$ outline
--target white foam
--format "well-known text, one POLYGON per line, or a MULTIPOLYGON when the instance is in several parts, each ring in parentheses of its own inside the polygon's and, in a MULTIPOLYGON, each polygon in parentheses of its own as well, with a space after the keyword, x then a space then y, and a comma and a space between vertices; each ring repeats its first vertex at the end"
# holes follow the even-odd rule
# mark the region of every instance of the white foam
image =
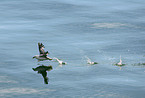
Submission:
POLYGON ((123 23, 95 23, 91 25, 93 25, 92 29, 93 28, 113 28, 126 27, 130 25, 123 23))
POLYGON ((41 90, 30 88, 8 88, 4 89, 0 89, 0 96, 7 96, 15 95, 28 94, 41 94, 51 91, 55 91, 57 90, 45 89, 41 89, 41 90), (11 95, 9 95, 9 94, 10 94, 11 95))

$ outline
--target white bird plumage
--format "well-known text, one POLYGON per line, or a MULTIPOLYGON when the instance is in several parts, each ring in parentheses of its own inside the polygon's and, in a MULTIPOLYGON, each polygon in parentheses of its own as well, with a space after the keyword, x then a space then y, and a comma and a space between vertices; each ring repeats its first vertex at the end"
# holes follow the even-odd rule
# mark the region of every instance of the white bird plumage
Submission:
POLYGON ((60 65, 66 65, 67 63, 60 60, 58 58, 54 57, 53 59, 56 59, 60 65))
POLYGON ((87 59, 87 63, 91 65, 98 64, 97 62, 92 62, 91 59, 90 59, 86 56, 84 57, 87 59))
POLYGON ((121 55, 120 57, 120 62, 116 64, 121 65, 122 65, 121 55))

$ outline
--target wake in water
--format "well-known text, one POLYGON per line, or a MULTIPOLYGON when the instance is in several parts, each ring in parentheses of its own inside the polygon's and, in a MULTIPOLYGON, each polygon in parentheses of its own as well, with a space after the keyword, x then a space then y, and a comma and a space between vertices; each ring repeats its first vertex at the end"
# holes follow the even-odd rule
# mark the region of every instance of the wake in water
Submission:
POLYGON ((131 64, 134 66, 145 66, 145 63, 137 63, 135 64, 131 64))
MULTIPOLYGON (((132 64, 134 66, 140 66, 145 67, 145 61, 144 63, 140 63, 132 64)), ((145 56, 145 55, 143 56, 144 58, 145 56)))

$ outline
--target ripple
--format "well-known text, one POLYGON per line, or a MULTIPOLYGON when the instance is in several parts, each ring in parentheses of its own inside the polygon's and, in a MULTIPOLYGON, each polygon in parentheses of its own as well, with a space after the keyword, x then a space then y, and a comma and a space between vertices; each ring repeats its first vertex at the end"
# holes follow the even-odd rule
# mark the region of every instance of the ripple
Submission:
POLYGON ((54 91, 56 90, 48 89, 41 89, 41 90, 30 88, 7 88, 5 89, 0 89, 0 96, 9 96, 9 97, 13 95, 17 95, 26 94, 43 94, 47 92, 54 91))
POLYGON ((131 26, 129 24, 121 23, 95 23, 91 25, 93 25, 92 29, 93 28, 113 28, 126 27, 131 26))
POLYGON ((0 76, 0 83, 18 83, 18 82, 14 80, 8 79, 10 77, 6 76, 0 76))

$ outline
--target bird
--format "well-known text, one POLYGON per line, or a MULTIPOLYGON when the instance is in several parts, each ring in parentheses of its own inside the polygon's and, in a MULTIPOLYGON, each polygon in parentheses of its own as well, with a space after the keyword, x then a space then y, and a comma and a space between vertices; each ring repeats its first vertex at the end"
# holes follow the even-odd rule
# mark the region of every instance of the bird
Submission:
MULTIPOLYGON (((46 52, 44 50, 45 47, 44 46, 42 43, 38 43, 38 46, 40 55, 46 54, 46 52)), ((47 53, 49 54, 48 50, 47 53)))
POLYGON ((40 61, 48 60, 52 60, 52 58, 46 57, 42 57, 38 55, 36 55, 32 58, 34 59, 34 58, 38 59, 38 63, 40 61))
POLYGON ((51 65, 47 66, 43 65, 40 66, 35 68, 31 68, 35 71, 38 71, 38 74, 42 74, 42 75, 44 79, 44 83, 47 84, 48 84, 48 80, 47 73, 46 71, 49 71, 53 69, 51 65))
POLYGON ((85 56, 87 59, 87 64, 94 65, 95 64, 99 64, 97 62, 93 62, 86 56, 85 56))
POLYGON ((33 56, 33 60, 34 58, 38 59, 38 61, 48 60, 52 60, 53 59, 47 56, 49 53, 47 50, 45 53, 44 48, 45 48, 43 44, 42 43, 38 43, 39 53, 41 54, 33 56))
POLYGON ((121 55, 120 57, 120 62, 116 64, 121 65, 122 65, 121 55))
POLYGON ((56 59, 60 65, 66 65, 67 63, 60 60, 58 58, 54 57, 53 59, 56 59))
POLYGON ((42 43, 38 43, 38 46, 40 54, 44 54, 45 53, 44 48, 45 48, 43 44, 42 43))
POLYGON ((114 65, 119 66, 124 66, 126 64, 122 64, 121 55, 120 58, 120 62, 119 62, 114 65))
POLYGON ((144 67, 145 63, 138 63, 136 64, 132 64, 135 66, 142 66, 143 65, 144 67))
POLYGON ((92 65, 97 64, 99 63, 95 62, 89 62, 88 64, 92 65))

